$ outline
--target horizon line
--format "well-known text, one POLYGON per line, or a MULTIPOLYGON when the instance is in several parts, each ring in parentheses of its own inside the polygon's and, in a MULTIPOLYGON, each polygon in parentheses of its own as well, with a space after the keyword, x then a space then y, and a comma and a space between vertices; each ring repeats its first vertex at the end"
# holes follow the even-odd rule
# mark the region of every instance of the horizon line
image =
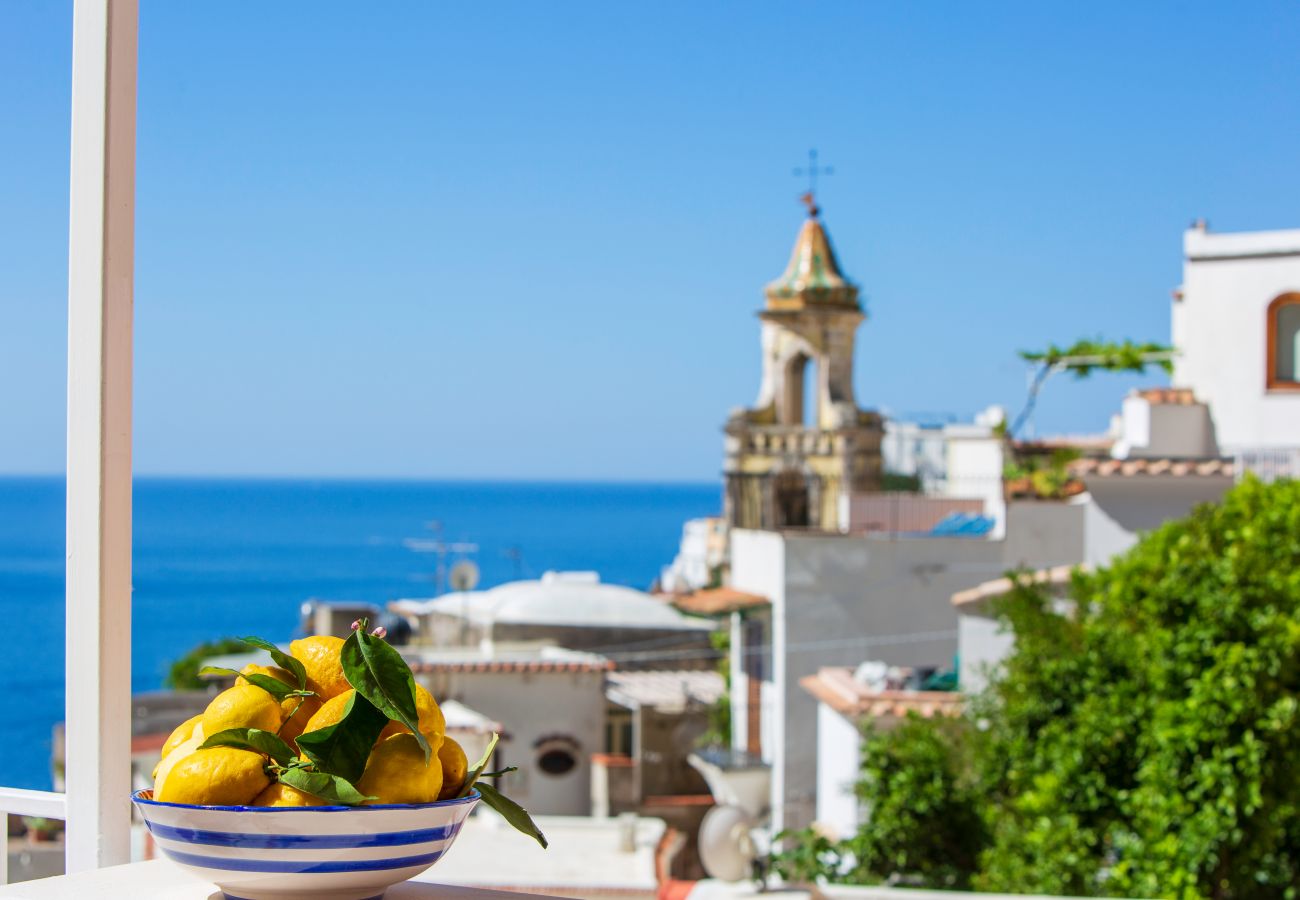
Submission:
MULTIPOLYGON (((175 481, 243 481, 354 482, 428 483, 433 482, 456 483, 609 485, 722 486, 721 474, 713 479, 695 479, 633 476, 619 477, 540 476, 530 477, 517 476, 397 475, 357 475, 325 474, 303 475, 270 474, 196 473, 133 473, 132 480, 175 481)), ((51 480, 66 481, 66 472, 0 472, 0 480, 51 480)))

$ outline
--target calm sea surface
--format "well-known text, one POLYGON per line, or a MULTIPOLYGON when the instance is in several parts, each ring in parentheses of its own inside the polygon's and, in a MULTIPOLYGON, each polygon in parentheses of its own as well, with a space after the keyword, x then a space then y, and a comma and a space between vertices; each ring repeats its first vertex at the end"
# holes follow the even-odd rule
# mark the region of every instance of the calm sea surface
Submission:
MULTIPOLYGON (((441 520, 447 539, 476 542, 483 587, 556 569, 596 569, 604 580, 645 589, 673 556, 684 519, 718 513, 721 493, 717 485, 141 479, 136 483, 132 673, 134 691, 157 689, 170 661, 204 640, 251 633, 282 641, 295 637, 301 603, 308 598, 384 601, 432 595, 434 558, 405 549, 403 538, 431 536, 424 523, 441 520)), ((0 786, 49 789, 50 727, 62 718, 64 650, 64 489, 62 479, 0 478, 0 616, 6 635, 0 655, 0 786)))

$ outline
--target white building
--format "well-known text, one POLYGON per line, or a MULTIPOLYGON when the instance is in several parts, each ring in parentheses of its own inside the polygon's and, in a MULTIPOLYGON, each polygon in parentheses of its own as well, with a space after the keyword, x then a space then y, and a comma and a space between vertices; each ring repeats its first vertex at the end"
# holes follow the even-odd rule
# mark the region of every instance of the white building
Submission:
POLYGON ((603 583, 596 572, 546 572, 541 579, 512 582, 482 591, 456 592, 429 599, 406 599, 390 602, 388 609, 416 625, 415 645, 443 647, 489 646, 498 642, 539 642, 570 649, 600 652, 628 651, 619 656, 620 666, 662 667, 662 662, 644 648, 650 647, 670 662, 676 655, 699 659, 701 666, 708 666, 709 633, 717 628, 712 621, 684 616, 666 602, 644 592, 618 585, 603 583))
POLYGON ((604 751, 606 717, 605 674, 613 665, 597 655, 547 647, 496 647, 492 653, 473 648, 452 648, 422 651, 403 650, 416 679, 441 701, 455 701, 502 725, 504 731, 493 763, 498 767, 519 766, 503 783, 511 797, 533 812, 546 815, 588 815, 591 807, 591 755, 604 751))
POLYGON ((1189 389, 1210 408, 1216 445, 1225 455, 1271 448, 1300 448, 1300 229, 1226 234, 1212 234, 1202 221, 1184 234, 1184 280, 1172 303, 1172 342, 1178 352, 1174 362, 1173 385, 1189 389))
POLYGON ((958 615, 950 603, 953 592, 1020 566, 1034 568, 1080 561, 1084 552, 1085 506, 1077 502, 1016 501, 1008 504, 1006 535, 913 537, 869 534, 833 535, 736 529, 732 534, 732 587, 767 599, 764 605, 751 604, 731 614, 733 748, 758 754, 771 768, 771 826, 774 831, 805 826, 813 820, 819 801, 817 703, 799 683, 826 666, 855 666, 866 658, 919 669, 950 669, 958 652, 958 615))
POLYGON ((863 728, 868 722, 876 729, 891 729, 911 713, 924 718, 955 716, 960 713, 963 698, 959 693, 901 689, 874 685, 850 668, 826 667, 800 681, 801 687, 817 701, 817 774, 816 819, 818 826, 842 839, 853 835, 864 814, 853 787, 861 776, 863 728))

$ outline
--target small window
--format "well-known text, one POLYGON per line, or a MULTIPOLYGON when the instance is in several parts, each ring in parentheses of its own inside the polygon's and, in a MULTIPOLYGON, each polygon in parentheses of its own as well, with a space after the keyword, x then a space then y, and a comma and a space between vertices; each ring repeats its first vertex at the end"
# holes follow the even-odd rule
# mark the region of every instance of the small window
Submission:
POLYGON ((555 777, 566 775, 574 770, 578 764, 579 745, 573 738, 565 736, 553 735, 539 739, 534 745, 536 753, 535 762, 538 769, 544 774, 555 777))
POLYGON ((1267 314, 1267 388, 1277 390, 1300 390, 1300 293, 1288 293, 1278 297, 1270 304, 1267 314))

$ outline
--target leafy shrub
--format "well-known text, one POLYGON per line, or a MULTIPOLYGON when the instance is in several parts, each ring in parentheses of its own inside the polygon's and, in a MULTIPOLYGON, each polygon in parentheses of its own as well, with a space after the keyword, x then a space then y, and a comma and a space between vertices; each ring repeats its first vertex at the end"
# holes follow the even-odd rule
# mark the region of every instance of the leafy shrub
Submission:
POLYGON ((1039 590, 1021 587, 1005 601, 1003 614, 1016 633, 1016 646, 982 711, 988 726, 980 761, 992 837, 976 885, 991 890, 1119 896, 1198 898, 1292 898, 1300 880, 1300 482, 1261 483, 1249 478, 1215 504, 1156 530, 1105 569, 1075 579, 1072 594, 1079 611, 1071 618, 1054 615, 1039 590))
POLYGON ((891 731, 868 731, 863 744, 861 777, 854 791, 867 813, 856 834, 839 843, 812 829, 782 835, 784 848, 773 860, 773 868, 788 880, 805 882, 821 879, 867 884, 890 881, 935 888, 967 888, 984 842, 984 831, 965 761, 968 730, 959 722, 938 722, 910 716, 891 731))
POLYGON ((204 660, 218 655, 250 652, 250 647, 238 638, 222 638, 217 640, 200 644, 172 663, 164 680, 164 687, 176 690, 202 690, 208 685, 198 674, 204 660))

